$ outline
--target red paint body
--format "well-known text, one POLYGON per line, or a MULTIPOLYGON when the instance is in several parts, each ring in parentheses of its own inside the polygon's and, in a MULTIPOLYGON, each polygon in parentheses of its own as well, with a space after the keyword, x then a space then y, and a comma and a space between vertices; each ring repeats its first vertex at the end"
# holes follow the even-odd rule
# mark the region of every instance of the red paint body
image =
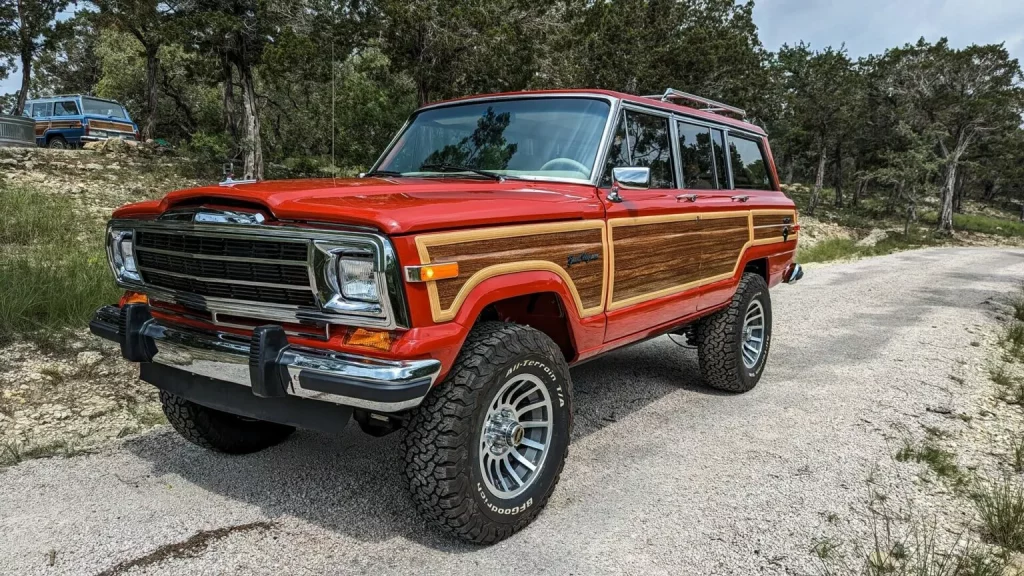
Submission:
MULTIPOLYGON (((115 212, 115 218, 151 219, 176 206, 192 203, 242 202, 261 207, 278 220, 313 225, 327 223, 369 227, 390 235, 402 266, 420 263, 414 240, 415 233, 526 223, 647 216, 695 211, 708 212, 760 209, 794 209, 794 203, 779 191, 777 174, 764 131, 756 126, 708 112, 621 93, 589 90, 577 93, 608 95, 631 103, 668 110, 762 135, 767 155, 773 190, 623 190, 621 204, 606 201, 607 190, 590 185, 508 180, 503 182, 460 178, 373 178, 270 181, 225 187, 210 186, 172 192, 163 199, 124 206, 115 212), (697 202, 681 204, 675 196, 692 193, 703 197, 697 202), (746 203, 737 203, 730 198, 739 193, 750 197, 746 203)), ((769 286, 778 285, 797 248, 795 238, 782 245, 751 246, 744 252, 734 277, 680 293, 580 319, 568 288, 555 273, 538 271, 512 273, 488 279, 475 288, 452 322, 433 322, 425 283, 404 283, 413 328, 401 332, 388 352, 345 346, 339 334, 326 341, 290 337, 294 344, 389 358, 437 358, 448 371, 470 329, 486 306, 509 298, 551 291, 561 298, 574 354, 571 361, 579 362, 621 346, 655 336, 725 306, 731 297, 747 262, 766 258, 769 286)), ((178 322, 202 326, 202 322, 174 319, 178 322)))

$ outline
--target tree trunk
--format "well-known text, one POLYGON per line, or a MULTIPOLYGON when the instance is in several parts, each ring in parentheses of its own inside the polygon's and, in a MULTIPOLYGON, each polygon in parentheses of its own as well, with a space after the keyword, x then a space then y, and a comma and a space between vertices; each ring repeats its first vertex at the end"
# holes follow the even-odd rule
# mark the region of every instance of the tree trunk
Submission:
POLYGON ((860 198, 862 194, 862 189, 866 187, 866 180, 863 179, 858 181, 856 186, 851 200, 851 205, 854 207, 860 206, 859 205, 860 198))
POLYGON ((963 213, 963 203, 966 185, 965 184, 967 168, 965 168, 958 171, 958 173, 955 185, 955 192, 953 198, 953 209, 954 213, 963 213))
POLYGON ((243 147, 244 169, 243 179, 262 179, 264 171, 257 100, 255 89, 255 82, 251 65, 243 54, 235 64, 237 69, 242 89, 243 117, 245 141, 243 147))
POLYGON ((157 81, 159 62, 158 54, 159 46, 154 43, 151 43, 145 46, 146 61, 147 119, 142 131, 142 137, 144 141, 152 139, 155 135, 158 113, 158 94, 159 94, 157 81))
POLYGON ((25 21, 26 18, 23 0, 18 0, 18 16, 20 25, 19 34, 21 69, 22 74, 21 87, 10 115, 18 116, 22 114, 30 87, 33 54, 35 50, 34 40, 31 35, 29 28, 25 21))
POLYGON ((813 216, 818 204, 820 192, 823 186, 824 175, 827 157, 824 146, 822 147, 819 153, 819 162, 816 177, 809 204, 808 214, 813 216))
POLYGON ((222 57, 221 65, 222 69, 223 95, 222 108, 224 128, 231 136, 232 141, 237 146, 239 140, 238 133, 235 110, 234 84, 233 71, 231 64, 227 57, 222 57))
POLYGON ((793 183, 794 175, 794 160, 791 154, 788 159, 787 164, 785 182, 787 185, 791 185, 793 183))
POLYGON ((835 207, 839 208, 843 208, 842 183, 843 179, 842 166, 842 155, 841 144, 837 143, 835 150, 835 157, 834 161, 835 169, 834 179, 835 193, 835 207))
POLYGON ((424 106, 429 103, 429 93, 426 81, 422 79, 416 80, 417 90, 417 94, 420 107, 424 106))
POLYGON ((937 230, 941 232, 953 232, 953 197, 955 193, 955 187, 957 172, 956 170, 958 161, 956 158, 949 158, 947 166, 945 182, 942 189, 937 230))

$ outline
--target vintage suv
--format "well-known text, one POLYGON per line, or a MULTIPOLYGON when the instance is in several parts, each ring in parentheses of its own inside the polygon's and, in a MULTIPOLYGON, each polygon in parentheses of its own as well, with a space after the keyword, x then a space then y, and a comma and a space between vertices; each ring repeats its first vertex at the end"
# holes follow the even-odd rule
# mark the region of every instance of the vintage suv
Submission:
POLYGON ((62 95, 57 96, 27 100, 22 114, 35 120, 35 138, 38 146, 60 149, 83 146, 86 142, 116 138, 139 141, 140 137, 137 125, 131 120, 126 109, 119 102, 82 95, 62 95))
POLYGON ((768 288, 803 276, 794 256, 799 230, 794 203, 782 194, 764 131, 737 118, 743 111, 671 89, 664 96, 642 97, 607 91, 581 90, 489 95, 433 104, 415 112, 372 169, 359 178, 223 184, 169 193, 164 199, 120 207, 109 224, 107 253, 117 281, 126 291, 118 306, 101 307, 91 323, 92 333, 119 342, 124 358, 141 364, 141 378, 158 387, 168 421, 185 438, 205 448, 230 453, 250 453, 281 442, 298 426, 337 433, 353 417, 367 433, 379 435, 403 428, 405 471, 415 505, 425 517, 457 536, 483 544, 502 540, 528 524, 543 508, 558 480, 569 445, 573 396, 569 367, 630 344, 669 333, 683 336, 696 347, 704 383, 733 393, 752 389, 763 373, 771 342, 772 311, 768 288))

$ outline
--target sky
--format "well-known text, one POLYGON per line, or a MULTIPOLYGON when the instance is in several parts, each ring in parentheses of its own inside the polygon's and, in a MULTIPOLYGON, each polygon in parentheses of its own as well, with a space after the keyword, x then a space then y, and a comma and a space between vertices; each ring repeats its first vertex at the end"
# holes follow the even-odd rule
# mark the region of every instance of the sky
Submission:
MULTIPOLYGON (((785 43, 793 44, 801 40, 809 42, 814 49, 830 45, 837 47, 844 43, 851 56, 856 57, 882 52, 887 48, 914 42, 922 36, 933 42, 946 35, 954 47, 962 47, 970 44, 1005 43, 1011 56, 1024 61, 1024 0, 859 0, 755 0, 754 18, 764 47, 774 51, 785 43)), ((14 74, 0 82, 0 94, 15 91, 20 85, 20 75, 14 74)))

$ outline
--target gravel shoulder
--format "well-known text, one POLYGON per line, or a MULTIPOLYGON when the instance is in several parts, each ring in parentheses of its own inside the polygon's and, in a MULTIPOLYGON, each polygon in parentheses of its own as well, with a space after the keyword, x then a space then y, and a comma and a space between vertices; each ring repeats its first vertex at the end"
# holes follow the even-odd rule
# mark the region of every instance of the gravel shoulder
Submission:
POLYGON ((998 299, 1016 288, 1024 275, 1024 249, 940 248, 811 269, 800 284, 773 289, 775 333, 769 364, 758 388, 744 395, 720 394, 700 385, 695 354, 663 337, 607 356, 573 370, 577 418, 568 463, 547 509, 530 528, 491 548, 467 546, 437 533, 419 520, 401 482, 397 436, 373 439, 351 428, 337 438, 301 431, 284 444, 253 456, 231 457, 209 453, 188 444, 165 427, 119 441, 89 455, 28 461, 0 472, 0 572, 20 574, 168 574, 231 573, 274 574, 466 574, 519 572, 545 574, 815 574, 819 562, 810 549, 822 536, 851 537, 869 530, 861 515, 871 486, 953 530, 970 522, 970 511, 955 508, 949 489, 917 464, 896 462, 892 456, 902 438, 920 438, 924 426, 943 428, 966 446, 962 453, 964 467, 986 468, 986 453, 1006 450, 999 442, 1022 429, 1019 417, 994 409, 987 369, 998 327, 998 299))

